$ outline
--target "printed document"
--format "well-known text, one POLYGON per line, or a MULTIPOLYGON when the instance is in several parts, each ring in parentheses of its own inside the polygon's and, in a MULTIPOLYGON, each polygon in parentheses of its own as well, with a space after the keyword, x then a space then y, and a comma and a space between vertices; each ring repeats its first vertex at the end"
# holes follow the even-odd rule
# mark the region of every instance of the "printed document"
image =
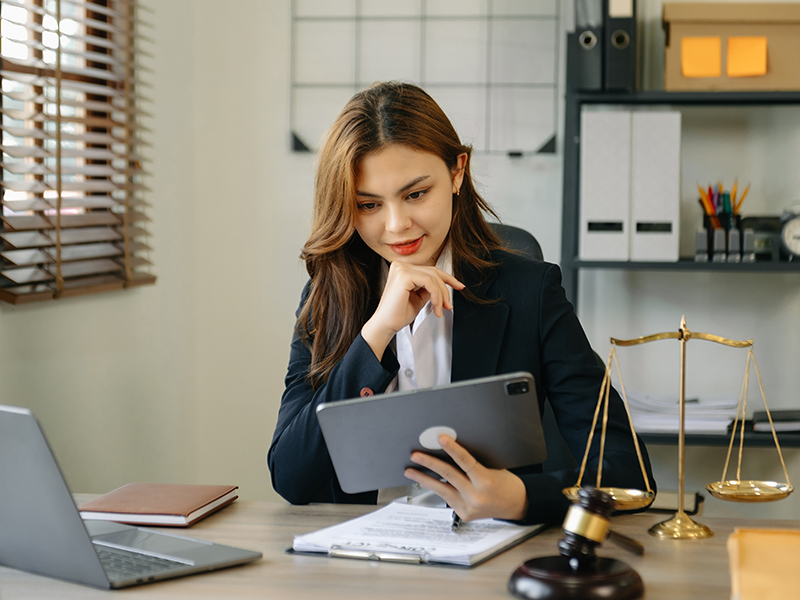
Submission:
POLYGON ((355 519, 294 538, 293 548, 295 552, 323 553, 332 556, 403 562, 436 563, 464 566, 473 566, 528 538, 543 529, 544 525, 524 526, 492 519, 484 519, 462 523, 456 531, 451 530, 453 510, 448 508, 440 508, 394 503, 355 519))

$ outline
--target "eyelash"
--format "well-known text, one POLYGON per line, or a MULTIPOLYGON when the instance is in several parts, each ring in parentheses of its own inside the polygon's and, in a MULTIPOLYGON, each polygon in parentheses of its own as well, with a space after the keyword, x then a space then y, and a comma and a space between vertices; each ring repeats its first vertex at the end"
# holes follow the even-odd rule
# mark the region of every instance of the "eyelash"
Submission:
POLYGON ((425 196, 428 192, 430 188, 427 188, 427 189, 415 191, 410 193, 407 197, 408 199, 413 200, 418 200, 425 196), (411 197, 415 195, 415 194, 419 194, 415 197, 411 197))
MULTIPOLYGON (((419 190, 409 193, 406 198, 413 201, 422 199, 430 190, 429 188, 423 190, 419 190)), ((375 209, 379 204, 375 202, 365 202, 357 205, 358 209, 362 211, 369 211, 375 209)))

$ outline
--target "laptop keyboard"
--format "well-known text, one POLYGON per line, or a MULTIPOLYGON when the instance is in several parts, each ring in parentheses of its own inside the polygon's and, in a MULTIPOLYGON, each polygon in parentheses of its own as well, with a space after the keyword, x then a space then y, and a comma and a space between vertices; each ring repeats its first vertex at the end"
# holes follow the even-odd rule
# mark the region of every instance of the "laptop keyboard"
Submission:
POLYGON ((180 562, 138 553, 121 550, 101 545, 95 544, 95 548, 105 571, 110 580, 142 579, 158 573, 187 566, 180 562))

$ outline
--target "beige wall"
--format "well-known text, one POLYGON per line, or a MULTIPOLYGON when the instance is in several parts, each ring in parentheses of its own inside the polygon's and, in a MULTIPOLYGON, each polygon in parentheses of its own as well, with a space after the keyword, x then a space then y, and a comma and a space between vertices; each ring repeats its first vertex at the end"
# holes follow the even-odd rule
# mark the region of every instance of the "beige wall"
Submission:
POLYGON ((232 482, 241 486, 243 497, 273 497, 264 458, 278 406, 296 302, 305 278, 297 257, 307 229, 312 185, 311 158, 288 153, 289 2, 239 1, 223 5, 211 0, 148 0, 156 58, 144 61, 155 71, 151 78, 152 113, 151 212, 157 286, 20 307, 0 305, 0 382, 0 402, 30 406, 40 418, 73 490, 103 492, 130 481, 232 482))
MULTIPOLYGON (((187 260, 174 266, 185 278, 183 291, 190 301, 179 309, 188 323, 188 335, 179 350, 191 356, 192 384, 187 403, 192 435, 190 463, 196 481, 237 483, 245 497, 274 497, 264 462, 281 392, 295 307, 305 278, 297 256, 308 227, 312 182, 310 157, 294 155, 288 152, 289 2, 240 1, 222 8, 218 1, 153 1, 157 37, 155 205, 169 213, 158 243, 165 243, 174 230, 187 229, 187 260)), ((161 251, 159 263, 173 261, 181 254, 161 251)))
MULTIPOLYGON (((274 498, 264 460, 277 413, 296 303, 306 275, 297 257, 309 227, 314 157, 288 152, 290 0, 147 0, 155 38, 152 83, 152 210, 157 286, 23 307, 0 306, 0 402, 32 407, 43 423, 72 488, 101 493, 132 480, 239 484, 244 498, 274 498)), ((592 342, 603 354, 609 336, 628 337, 675 328, 682 313, 696 329, 737 337, 756 337, 758 360, 775 406, 797 405, 800 374, 792 365, 798 353, 798 276, 667 275, 602 271, 584 275, 580 314, 592 342)), ((473 169, 487 196, 507 221, 527 228, 540 238, 547 258, 559 260, 561 156, 512 160, 476 156, 473 169)), ((708 168, 745 164, 740 180, 779 181, 776 162, 786 155, 800 156, 800 121, 780 110, 770 118, 756 115, 739 127, 744 146, 734 144, 708 168), (763 133, 763 119, 782 141, 771 162, 757 150, 770 147, 774 138, 763 133), (754 148, 744 160, 740 148, 754 148)), ((675 366, 667 359, 632 364, 632 380, 648 391, 669 391, 675 366)), ((719 477, 724 451, 690 450, 686 476, 695 489, 719 477)), ((797 498, 768 507, 732 506, 709 499, 706 512, 800 517, 797 498)), ((674 448, 652 448, 661 487, 676 489, 674 448)), ((747 463, 778 476, 772 456, 761 450, 747 463)), ((686 148, 689 158, 703 154, 702 130, 686 148)), ((800 477, 798 450, 787 451, 791 470, 800 477)), ((711 386, 730 378, 716 375, 695 384, 711 386)), ((713 372, 714 360, 700 361, 704 372, 713 372)), ((690 187, 699 175, 696 170, 683 180, 690 187)))

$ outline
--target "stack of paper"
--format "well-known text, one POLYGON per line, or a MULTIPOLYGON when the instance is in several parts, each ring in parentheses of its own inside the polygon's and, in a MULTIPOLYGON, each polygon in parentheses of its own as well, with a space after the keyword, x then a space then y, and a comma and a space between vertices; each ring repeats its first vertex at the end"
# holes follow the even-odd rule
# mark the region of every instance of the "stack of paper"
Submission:
POLYGON ((773 428, 777 432, 795 432, 800 431, 800 410, 784 409, 786 410, 774 410, 770 412, 771 424, 766 411, 755 411, 753 415, 753 431, 762 432, 771 432, 773 428))
MULTIPOLYGON (((659 395, 649 395, 630 390, 626 387, 627 398, 636 431, 642 433, 662 433, 677 432, 679 428, 679 396, 659 395)), ((726 433, 737 412, 738 398, 727 395, 705 395, 705 396, 687 398, 685 408, 685 433, 726 433)), ((621 388, 617 382, 612 380, 612 383, 622 397, 621 388)))

